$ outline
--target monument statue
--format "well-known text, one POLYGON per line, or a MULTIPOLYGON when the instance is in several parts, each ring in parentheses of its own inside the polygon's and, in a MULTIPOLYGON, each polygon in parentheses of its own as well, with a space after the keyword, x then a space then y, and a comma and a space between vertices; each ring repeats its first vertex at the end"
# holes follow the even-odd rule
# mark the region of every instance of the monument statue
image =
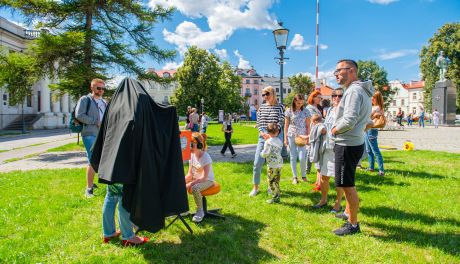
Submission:
POLYGON ((439 69, 440 74, 439 81, 444 81, 446 80, 445 75, 447 71, 448 65, 450 64, 450 60, 446 57, 444 57, 444 52, 442 51, 440 51, 439 56, 438 56, 436 61, 436 65, 440 70, 439 69))

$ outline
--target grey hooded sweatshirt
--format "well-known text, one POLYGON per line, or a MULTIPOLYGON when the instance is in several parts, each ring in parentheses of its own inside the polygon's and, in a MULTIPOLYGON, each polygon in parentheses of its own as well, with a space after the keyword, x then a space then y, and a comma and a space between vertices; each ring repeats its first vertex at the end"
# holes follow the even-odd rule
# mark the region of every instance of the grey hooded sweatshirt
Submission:
POLYGON ((345 90, 341 103, 340 103, 336 112, 336 119, 333 126, 336 128, 336 134, 335 143, 344 146, 358 146, 364 144, 364 130, 366 126, 370 121, 372 106, 371 98, 374 93, 374 89, 371 81, 355 81, 347 88, 345 90))

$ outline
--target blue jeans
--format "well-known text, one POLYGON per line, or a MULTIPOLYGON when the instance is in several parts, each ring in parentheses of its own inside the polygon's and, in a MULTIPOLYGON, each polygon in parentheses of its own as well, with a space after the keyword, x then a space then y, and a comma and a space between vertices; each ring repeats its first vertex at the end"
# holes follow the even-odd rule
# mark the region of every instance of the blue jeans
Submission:
MULTIPOLYGON (((260 180, 262 167, 263 166, 265 162, 265 158, 261 157, 260 154, 262 151, 264 147, 265 140, 259 134, 257 146, 254 159, 253 170, 253 184, 257 184, 258 185, 260 184, 260 180)), ((282 142, 284 141, 282 137, 284 136, 281 132, 278 136, 282 142)))
POLYGON ((302 146, 302 147, 296 145, 295 142, 295 136, 288 136, 288 141, 290 152, 290 162, 291 168, 293 175, 294 178, 297 178, 297 159, 300 159, 300 163, 301 177, 304 178, 306 177, 306 157, 307 151, 306 146, 302 146))
POLYGON ((91 149, 94 144, 95 140, 96 140, 96 136, 82 136, 82 140, 85 147, 85 148, 87 155, 88 165, 90 162, 90 160, 92 153, 91 149))
POLYGON ((420 120, 418 121, 419 123, 419 127, 424 127, 424 118, 422 117, 418 119, 420 120))
POLYGON ((365 141, 367 154, 368 154, 369 169, 374 169, 375 157, 376 157, 379 169, 379 171, 384 171, 384 165, 383 158, 378 146, 378 140, 377 142, 378 134, 378 129, 369 129, 366 133, 365 141))
POLYGON ((127 240, 132 239, 135 235, 133 231, 133 225, 129 218, 130 214, 123 208, 122 203, 122 195, 114 193, 110 190, 109 186, 107 186, 107 193, 104 200, 103 208, 102 212, 103 220, 103 233, 104 237, 109 237, 114 235, 116 231, 115 220, 115 209, 118 203, 118 220, 123 240, 127 240))

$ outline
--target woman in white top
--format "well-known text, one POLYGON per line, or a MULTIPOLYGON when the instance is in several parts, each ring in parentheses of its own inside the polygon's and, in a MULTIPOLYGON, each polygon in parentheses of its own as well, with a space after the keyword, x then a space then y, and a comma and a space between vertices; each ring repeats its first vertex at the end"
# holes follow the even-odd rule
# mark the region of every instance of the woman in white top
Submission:
POLYGON ((206 141, 207 137, 206 134, 201 134, 196 132, 192 134, 191 151, 191 156, 189 168, 188 172, 185 178, 186 182, 186 188, 191 189, 197 208, 196 213, 192 219, 192 221, 197 222, 201 222, 204 216, 204 212, 203 208, 201 191, 205 190, 213 186, 214 182, 214 174, 212 166, 212 160, 210 156, 206 151, 207 147, 206 141))
POLYGON ((435 128, 438 128, 439 124, 440 117, 440 113, 439 113, 436 108, 432 113, 433 125, 434 123, 435 128))

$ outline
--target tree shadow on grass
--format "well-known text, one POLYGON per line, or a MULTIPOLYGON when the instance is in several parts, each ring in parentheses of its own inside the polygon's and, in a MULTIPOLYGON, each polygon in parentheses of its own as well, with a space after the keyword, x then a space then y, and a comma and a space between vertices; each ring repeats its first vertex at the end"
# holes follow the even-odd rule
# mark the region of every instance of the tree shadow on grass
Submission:
POLYGON ((447 176, 431 173, 423 171, 408 171, 396 169, 392 169, 390 170, 386 170, 386 173, 391 173, 397 175, 403 175, 403 177, 421 178, 424 179, 443 179, 447 178, 447 176))
POLYGON ((438 232, 434 233, 426 232, 419 230, 411 228, 390 225, 379 223, 374 223, 372 224, 366 224, 366 225, 380 229, 382 231, 377 234, 368 234, 371 236, 378 239, 386 241, 395 242, 405 242, 413 244, 419 247, 435 247, 453 256, 460 256, 460 234, 453 233, 447 232, 438 232))
MULTIPOLYGON (((191 222, 192 228, 196 231, 202 228, 208 229, 202 233, 196 232, 192 235, 184 229, 183 233, 179 236, 180 242, 148 243, 138 249, 138 252, 144 254, 144 258, 150 263, 252 263, 277 260, 277 257, 264 249, 259 247, 260 234, 266 226, 264 223, 243 218, 237 215, 225 214, 226 220, 211 219, 205 218, 202 223, 196 226, 191 222)), ((179 223, 173 225, 183 225, 179 223)))
POLYGON ((387 207, 377 207, 373 208, 365 207, 360 208, 360 212, 366 215, 371 216, 375 216, 380 218, 401 220, 402 221, 419 221, 424 224, 430 225, 438 223, 446 223, 451 225, 460 227, 460 221, 450 218, 442 218, 434 217, 418 213, 405 212, 401 210, 393 208, 387 207))

